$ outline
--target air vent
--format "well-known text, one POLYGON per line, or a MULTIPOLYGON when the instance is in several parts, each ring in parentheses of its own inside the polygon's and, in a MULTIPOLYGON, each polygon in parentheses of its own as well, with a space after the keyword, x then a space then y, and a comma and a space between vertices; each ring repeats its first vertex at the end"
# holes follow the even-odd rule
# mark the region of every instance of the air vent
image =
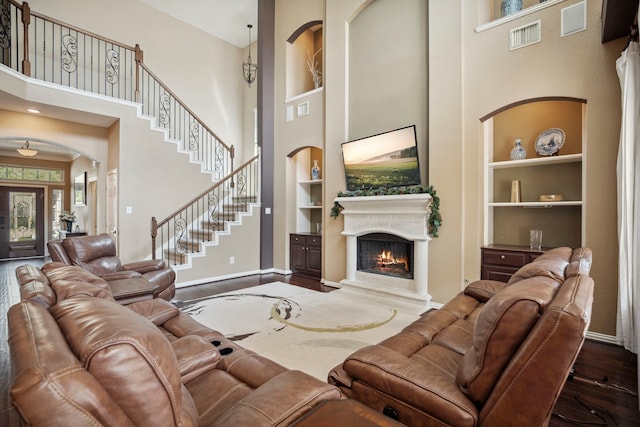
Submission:
POLYGON ((527 46, 541 41, 541 21, 539 20, 527 25, 510 30, 510 50, 513 50, 527 46))
POLYGON ((561 36, 563 37, 582 31, 586 30, 586 2, 582 1, 571 6, 563 8, 561 11, 561 36))

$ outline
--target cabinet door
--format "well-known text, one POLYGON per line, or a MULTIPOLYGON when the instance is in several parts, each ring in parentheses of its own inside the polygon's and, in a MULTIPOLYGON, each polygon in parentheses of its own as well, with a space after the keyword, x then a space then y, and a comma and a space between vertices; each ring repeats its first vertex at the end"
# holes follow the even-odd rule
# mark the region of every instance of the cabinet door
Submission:
POLYGON ((321 250, 320 246, 313 246, 309 245, 307 251, 307 270, 309 274, 317 275, 319 277, 321 274, 321 250))
POLYGON ((290 267, 292 271, 297 272, 303 272, 306 268, 306 253, 305 240, 304 236, 296 235, 290 235, 290 267))

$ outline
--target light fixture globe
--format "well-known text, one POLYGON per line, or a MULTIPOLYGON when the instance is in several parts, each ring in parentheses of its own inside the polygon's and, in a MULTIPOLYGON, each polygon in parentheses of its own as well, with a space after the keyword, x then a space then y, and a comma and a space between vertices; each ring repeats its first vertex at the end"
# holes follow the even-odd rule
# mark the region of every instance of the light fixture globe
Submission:
POLYGON ((17 149, 17 152, 21 155, 27 157, 32 157, 36 155, 40 151, 30 148, 29 145, 29 141, 26 141, 24 145, 20 148, 17 149))
POLYGON ((242 69, 243 67, 243 79, 247 82, 249 87, 255 81, 257 72, 257 65, 254 63, 252 63, 251 50, 251 33, 252 25, 248 24, 247 26, 249 30, 249 52, 248 57, 246 62, 243 62, 242 69))

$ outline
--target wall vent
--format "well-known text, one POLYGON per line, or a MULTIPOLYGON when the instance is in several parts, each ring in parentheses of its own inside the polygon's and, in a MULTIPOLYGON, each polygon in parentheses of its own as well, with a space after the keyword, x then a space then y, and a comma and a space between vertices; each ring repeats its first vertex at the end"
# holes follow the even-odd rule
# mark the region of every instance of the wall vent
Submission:
POLYGON ((541 21, 539 20, 520 27, 516 28, 510 30, 510 50, 513 50, 527 46, 541 41, 541 21))
POLYGON ((561 36, 563 37, 582 31, 586 30, 586 0, 561 9, 561 36))

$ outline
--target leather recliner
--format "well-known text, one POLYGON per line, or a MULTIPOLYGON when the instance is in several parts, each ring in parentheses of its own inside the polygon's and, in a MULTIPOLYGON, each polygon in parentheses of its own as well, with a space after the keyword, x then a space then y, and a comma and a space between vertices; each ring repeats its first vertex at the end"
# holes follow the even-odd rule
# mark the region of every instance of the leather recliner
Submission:
POLYGON ((144 300, 123 306, 115 302, 105 281, 76 266, 51 263, 40 268, 24 265, 15 270, 20 282, 22 301, 11 308, 8 314, 9 343, 15 376, 10 389, 11 398, 25 425, 42 426, 94 425, 115 426, 247 426, 265 427, 289 425, 324 400, 344 398, 338 389, 302 372, 290 370, 225 338, 221 333, 200 324, 165 300, 159 299, 144 300))
POLYGON ((175 296, 175 272, 162 260, 146 260, 122 264, 116 253, 116 245, 111 235, 104 233, 93 236, 82 236, 68 237, 62 240, 51 240, 47 244, 52 261, 72 265, 76 265, 102 278, 108 282, 110 281, 134 278, 141 278, 158 287, 157 296, 169 301, 175 296))
POLYGON ((591 264, 591 251, 587 248, 554 248, 523 267, 506 283, 489 280, 474 281, 440 309, 430 311, 395 335, 377 344, 359 349, 329 373, 329 382, 338 386, 347 397, 355 399, 376 410, 392 416, 408 426, 451 426, 462 427, 515 425, 525 427, 548 425, 552 410, 583 343, 590 318, 594 283, 588 275, 591 264))

